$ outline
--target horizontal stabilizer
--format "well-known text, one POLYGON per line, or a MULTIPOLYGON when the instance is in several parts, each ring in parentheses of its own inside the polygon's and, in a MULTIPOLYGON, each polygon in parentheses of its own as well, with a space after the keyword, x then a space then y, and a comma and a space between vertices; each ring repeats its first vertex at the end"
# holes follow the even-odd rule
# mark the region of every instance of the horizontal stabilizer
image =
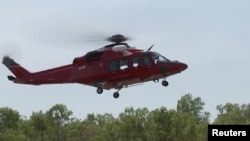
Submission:
POLYGON ((13 76, 9 75, 8 77, 7 75, 8 80, 13 81, 17 79, 13 76))

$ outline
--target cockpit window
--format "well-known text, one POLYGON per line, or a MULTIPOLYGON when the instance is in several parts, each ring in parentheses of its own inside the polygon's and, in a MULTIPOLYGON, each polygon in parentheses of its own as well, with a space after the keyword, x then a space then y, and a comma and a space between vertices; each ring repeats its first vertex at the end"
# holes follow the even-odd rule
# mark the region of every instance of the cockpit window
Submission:
POLYGON ((155 64, 160 61, 171 61, 158 53, 157 54, 156 52, 152 54, 152 58, 153 58, 155 64))

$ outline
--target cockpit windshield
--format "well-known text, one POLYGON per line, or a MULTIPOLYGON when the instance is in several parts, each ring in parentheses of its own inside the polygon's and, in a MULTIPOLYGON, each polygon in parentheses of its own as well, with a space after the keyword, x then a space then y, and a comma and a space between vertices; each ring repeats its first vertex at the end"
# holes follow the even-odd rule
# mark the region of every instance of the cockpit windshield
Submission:
POLYGON ((156 52, 155 51, 152 55, 152 57, 154 61, 155 64, 162 61, 169 62, 170 60, 156 52))

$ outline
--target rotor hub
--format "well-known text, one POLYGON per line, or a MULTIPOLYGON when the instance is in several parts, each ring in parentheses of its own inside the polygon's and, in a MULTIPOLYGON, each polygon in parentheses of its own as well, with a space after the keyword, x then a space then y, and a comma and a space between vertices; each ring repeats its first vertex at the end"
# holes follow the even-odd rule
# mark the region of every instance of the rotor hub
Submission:
POLYGON ((125 35, 118 34, 116 34, 108 38, 107 39, 107 40, 115 43, 120 43, 128 40, 130 38, 123 36, 125 35))

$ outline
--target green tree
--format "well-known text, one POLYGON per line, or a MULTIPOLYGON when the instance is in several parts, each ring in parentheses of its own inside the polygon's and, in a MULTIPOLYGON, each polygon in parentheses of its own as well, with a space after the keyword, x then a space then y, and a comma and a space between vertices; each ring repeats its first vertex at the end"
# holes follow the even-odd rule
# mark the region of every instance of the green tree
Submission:
POLYGON ((2 107, 4 108, 0 108, 0 140, 3 141, 24 141, 25 139, 25 135, 23 134, 21 129, 19 128, 20 124, 20 116, 18 111, 12 109, 7 107, 2 107))
POLYGON ((34 131, 34 129, 32 125, 31 124, 31 120, 26 118, 27 117, 21 117, 20 120, 19 125, 20 129, 20 133, 21 131, 25 137, 25 141, 36 141, 37 139, 36 131, 34 131))
POLYGON ((164 141, 169 139, 168 138, 170 137, 170 132, 173 127, 172 120, 172 116, 173 116, 172 112, 169 112, 166 107, 162 107, 157 109, 156 109, 150 112, 150 113, 147 119, 148 120, 147 125, 146 127, 147 131, 148 140, 160 141, 164 141))
POLYGON ((3 131, 9 129, 17 129, 18 127, 18 123, 20 119, 20 117, 19 112, 10 108, 6 107, 2 108, 0 108, 0 131, 3 131))
POLYGON ((81 122, 81 129, 80 136, 81 134, 81 139, 85 141, 91 141, 97 134, 98 136, 99 129, 99 125, 98 127, 97 122, 95 114, 88 114, 86 119, 81 122))
POLYGON ((193 98, 191 94, 187 94, 183 96, 182 96, 180 100, 178 100, 177 105, 177 111, 180 112, 188 113, 192 114, 200 121, 205 121, 209 122, 209 118, 210 114, 209 112, 203 111, 205 103, 202 101, 200 97, 193 98))
POLYGON ((125 108, 125 111, 119 115, 119 125, 120 129, 119 131, 121 139, 122 140, 132 140, 130 141, 137 140, 135 141, 145 140, 146 136, 145 135, 145 126, 147 117, 149 113, 148 109, 146 108, 139 108, 136 110, 132 107, 128 108, 125 108))
POLYGON ((94 141, 117 141, 119 138, 118 132, 119 130, 119 124, 118 120, 114 118, 112 114, 109 114, 107 113, 103 115, 99 114, 96 115, 96 120, 97 124, 99 127, 99 131, 97 135, 93 138, 91 139, 94 141))
MULTIPOLYGON (((0 108, 0 140, 7 141, 54 141, 116 141, 152 141, 150 140, 159 141, 163 141, 167 140, 176 141, 203 141, 207 140, 207 125, 209 124, 209 120, 210 113, 205 111, 204 108, 205 103, 202 101, 200 97, 194 97, 190 94, 186 94, 178 100, 176 109, 168 109, 163 106, 150 111, 146 108, 139 108, 135 109, 132 107, 128 107, 116 118, 111 114, 89 114, 82 120, 71 117, 73 113, 72 111, 68 110, 66 106, 62 104, 56 104, 44 113, 41 111, 33 112, 29 119, 20 116, 18 112, 9 108, 0 108)), ((225 105, 220 104, 216 107, 219 113, 214 122, 216 124, 250 124, 250 104, 245 104, 241 105, 237 104, 226 103, 225 105)))
POLYGON ((24 134, 23 134, 21 130, 12 129, 10 128, 11 129, 6 129, 5 131, 0 133, 0 140, 3 141, 27 141, 24 134))
POLYGON ((193 98, 191 94, 187 94, 183 96, 182 96, 180 100, 178 100, 177 105, 177 111, 176 118, 173 119, 178 120, 174 122, 176 131, 175 131, 177 138, 177 140, 195 141, 196 140, 205 140, 206 138, 207 129, 207 125, 209 122, 210 113, 206 111, 203 111, 205 103, 202 101, 200 97, 193 98))
POLYGON ((56 104, 46 112, 46 115, 48 120, 49 126, 50 124, 49 128, 53 133, 54 131, 54 137, 52 134, 52 139, 56 141, 59 141, 66 140, 65 137, 67 137, 67 133, 62 129, 64 129, 63 127, 71 120, 70 116, 74 113, 72 111, 68 110, 66 106, 62 104, 56 104))
POLYGON ((217 117, 214 122, 216 124, 250 124, 250 104, 246 105, 248 104, 239 105, 239 104, 226 103, 225 105, 219 104, 221 105, 217 105, 217 110, 219 111, 219 115, 218 113, 217 117))
POLYGON ((33 112, 30 118, 31 125, 35 131, 39 134, 40 138, 40 141, 44 141, 44 135, 48 128, 48 123, 47 116, 41 111, 37 112, 33 112))

